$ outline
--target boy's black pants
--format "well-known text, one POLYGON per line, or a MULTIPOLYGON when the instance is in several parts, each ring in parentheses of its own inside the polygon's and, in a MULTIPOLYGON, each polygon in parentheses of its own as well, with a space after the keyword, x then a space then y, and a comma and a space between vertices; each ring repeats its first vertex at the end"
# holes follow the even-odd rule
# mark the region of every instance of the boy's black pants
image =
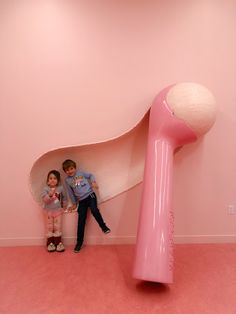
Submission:
POLYGON ((77 243, 78 245, 82 245, 84 238, 84 233, 87 215, 88 208, 90 208, 92 214, 96 220, 102 230, 106 227, 106 225, 97 206, 97 200, 96 195, 95 193, 91 193, 88 197, 80 201, 79 200, 78 213, 78 218, 77 237, 77 243))

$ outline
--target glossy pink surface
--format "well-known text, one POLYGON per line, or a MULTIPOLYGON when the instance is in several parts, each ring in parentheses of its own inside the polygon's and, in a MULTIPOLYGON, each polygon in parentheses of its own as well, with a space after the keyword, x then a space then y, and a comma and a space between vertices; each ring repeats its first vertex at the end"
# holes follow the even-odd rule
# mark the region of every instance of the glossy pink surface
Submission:
POLYGON ((183 145, 196 140, 197 138, 194 132, 181 120, 175 117, 169 108, 166 100, 166 96, 169 90, 173 86, 169 86, 160 93, 155 99, 151 108, 150 116, 148 142, 145 165, 143 188, 136 247, 136 254, 134 268, 134 277, 138 279, 166 283, 173 283, 173 227, 174 221, 172 206, 172 185, 173 153, 176 148, 183 145))

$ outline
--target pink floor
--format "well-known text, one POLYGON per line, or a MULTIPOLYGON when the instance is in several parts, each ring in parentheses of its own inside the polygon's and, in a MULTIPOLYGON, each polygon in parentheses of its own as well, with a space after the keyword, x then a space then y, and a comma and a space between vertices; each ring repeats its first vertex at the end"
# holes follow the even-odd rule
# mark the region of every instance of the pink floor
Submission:
POLYGON ((72 247, 68 247, 64 253, 48 253, 41 247, 0 248, 0 314, 40 314, 47 313, 52 314, 97 313, 126 313, 197 314, 211 313, 216 314, 236 314, 236 244, 211 244, 193 245, 175 245, 175 273, 174 284, 166 285, 144 282, 132 279, 131 275, 134 252, 134 246, 88 246, 76 254, 72 252, 72 247))

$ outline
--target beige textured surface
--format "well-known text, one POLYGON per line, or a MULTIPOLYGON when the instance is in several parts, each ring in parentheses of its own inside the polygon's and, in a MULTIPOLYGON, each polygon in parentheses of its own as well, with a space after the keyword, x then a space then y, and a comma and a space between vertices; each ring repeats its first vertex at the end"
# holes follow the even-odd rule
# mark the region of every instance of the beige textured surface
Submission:
POLYGON ((188 82, 184 83, 177 84, 172 88, 171 88, 167 95, 167 102, 170 107, 174 112, 177 117, 185 121, 190 128, 194 130, 197 136, 205 134, 211 127, 214 124, 216 116, 216 108, 214 96, 212 94, 207 88, 199 84, 188 82))

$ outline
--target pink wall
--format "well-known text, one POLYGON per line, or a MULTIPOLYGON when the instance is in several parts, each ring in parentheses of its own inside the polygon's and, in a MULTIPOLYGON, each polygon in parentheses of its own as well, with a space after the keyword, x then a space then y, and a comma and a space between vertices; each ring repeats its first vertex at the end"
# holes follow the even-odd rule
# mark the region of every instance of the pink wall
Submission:
MULTIPOLYGON (((28 185, 30 171, 36 159, 48 151, 62 147, 80 145, 116 137, 132 128, 148 109, 155 94, 168 84, 184 81, 191 81, 205 85, 214 93, 218 103, 217 122, 204 139, 181 150, 175 157, 175 173, 174 192, 176 241, 182 242, 223 241, 236 241, 236 215, 227 215, 227 204, 236 204, 236 146, 232 144, 232 134, 236 133, 235 103, 236 97, 235 85, 236 73, 236 4, 235 0, 215 1, 211 0, 147 1, 90 1, 17 0, 0 2, 0 46, 1 162, 2 166, 1 183, 0 245, 33 244, 42 243, 43 233, 41 209, 33 200, 28 185)), ((91 218, 88 225, 87 241, 91 243, 104 243, 133 242, 135 237, 141 187, 137 187, 103 204, 101 209, 113 231, 110 238, 104 238, 91 218)), ((68 243, 73 240, 75 229, 75 216, 65 216, 65 233, 68 243)))

